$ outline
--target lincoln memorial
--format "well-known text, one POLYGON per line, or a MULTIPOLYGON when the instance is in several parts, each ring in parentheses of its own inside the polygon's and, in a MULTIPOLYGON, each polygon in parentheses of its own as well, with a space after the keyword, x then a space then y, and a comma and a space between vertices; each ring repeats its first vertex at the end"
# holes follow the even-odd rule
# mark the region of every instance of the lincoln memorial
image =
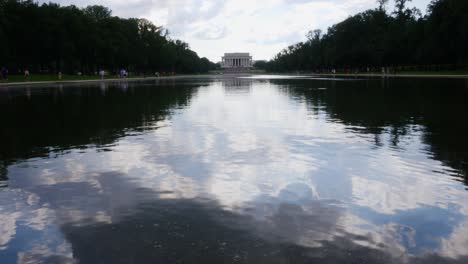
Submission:
POLYGON ((222 68, 227 69, 225 70, 234 69, 232 70, 239 69, 247 69, 252 67, 253 66, 252 59, 252 55, 251 57, 249 53, 225 53, 223 57, 222 58, 222 63, 221 61, 222 68))

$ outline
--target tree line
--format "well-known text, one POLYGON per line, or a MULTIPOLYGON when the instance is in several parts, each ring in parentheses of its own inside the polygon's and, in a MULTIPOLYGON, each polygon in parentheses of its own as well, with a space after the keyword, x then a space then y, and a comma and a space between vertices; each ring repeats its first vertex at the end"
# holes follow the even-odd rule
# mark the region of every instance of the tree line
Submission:
POLYGON ((344 71, 380 71, 382 67, 403 70, 455 70, 466 69, 468 64, 468 1, 462 0, 432 0, 424 17, 419 9, 406 7, 411 0, 395 0, 395 7, 393 11, 387 9, 388 0, 378 0, 379 7, 354 15, 339 23, 332 26, 324 33, 320 30, 312 30, 307 35, 307 41, 292 45, 284 49, 268 62, 264 62, 255 66, 270 71, 333 71, 333 69, 344 71))
POLYGON ((27 69, 32 73, 57 73, 55 72, 93 74, 101 70, 115 72, 123 68, 130 72, 141 73, 169 72, 184 73, 202 73, 213 69, 217 66, 206 58, 201 58, 183 41, 171 39, 166 29, 155 25, 146 19, 131 18, 127 19, 113 16, 111 10, 102 6, 89 6, 85 8, 79 8, 73 5, 66 6, 50 3, 41 5, 30 0, 23 1, 15 0, 0 0, 0 67, 4 66, 9 69, 10 74, 23 71, 27 69))

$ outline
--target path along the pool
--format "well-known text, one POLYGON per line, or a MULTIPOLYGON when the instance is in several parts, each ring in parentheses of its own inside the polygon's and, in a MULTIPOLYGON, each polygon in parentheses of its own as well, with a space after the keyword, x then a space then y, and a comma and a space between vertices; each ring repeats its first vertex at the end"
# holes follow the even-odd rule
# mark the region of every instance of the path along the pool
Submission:
MULTIPOLYGON (((224 75, 183 75, 179 76, 150 77, 124 78, 101 79, 79 80, 68 80, 46 81, 32 81, 10 82, 0 82, 0 87, 5 86, 24 86, 33 85, 56 84, 69 84, 90 83, 94 83, 124 81, 128 82, 135 81, 153 80, 170 79, 192 78, 221 77, 224 75)), ((315 76, 338 77, 366 77, 395 78, 439 78, 462 79, 468 79, 468 75, 454 75, 432 74, 304 74, 300 76, 315 76)))

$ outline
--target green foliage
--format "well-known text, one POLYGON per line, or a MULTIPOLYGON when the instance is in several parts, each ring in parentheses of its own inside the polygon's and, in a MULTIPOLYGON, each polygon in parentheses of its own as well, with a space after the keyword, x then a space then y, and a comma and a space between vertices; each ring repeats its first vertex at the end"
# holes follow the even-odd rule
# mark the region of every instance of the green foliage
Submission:
POLYGON ((254 64, 254 68, 261 69, 265 69, 267 65, 267 61, 256 61, 254 64))
POLYGON ((409 9, 405 6, 410 0, 396 0, 396 9, 391 15, 385 11, 386 0, 379 0, 379 8, 357 14, 329 28, 325 35, 316 30, 308 33, 306 42, 293 45, 285 49, 275 56, 273 60, 261 66, 270 71, 315 71, 335 69, 371 69, 380 71, 381 67, 395 67, 403 65, 446 65, 440 70, 455 70, 464 68, 468 63, 468 50, 465 45, 468 41, 468 1, 452 0, 433 0, 429 6, 427 15, 423 17, 418 9, 409 9))
POLYGON ((389 0, 377 0, 377 2, 379 5, 379 10, 385 10, 385 6, 387 5, 388 1, 389 0))
POLYGON ((27 69, 35 73, 52 73, 60 71, 67 73, 83 72, 89 74, 93 74, 101 69, 115 72, 122 68, 135 73, 173 72, 182 73, 193 73, 206 72, 217 67, 205 58, 199 58, 197 54, 190 49, 186 43, 178 40, 171 40, 164 29, 153 24, 149 20, 132 18, 126 19, 113 16, 111 10, 102 6, 91 6, 81 9, 74 6, 62 6, 51 3, 40 5, 32 1, 0 0, 0 66, 6 65, 12 74, 27 69))
POLYGON ((406 10, 406 4, 407 2, 411 2, 413 0, 395 0, 395 9, 394 13, 398 16, 403 16, 406 10))
POLYGON ((110 18, 112 14, 112 11, 106 7, 94 5, 95 6, 89 6, 85 8, 84 9, 83 11, 85 15, 95 21, 103 21, 106 19, 110 18))

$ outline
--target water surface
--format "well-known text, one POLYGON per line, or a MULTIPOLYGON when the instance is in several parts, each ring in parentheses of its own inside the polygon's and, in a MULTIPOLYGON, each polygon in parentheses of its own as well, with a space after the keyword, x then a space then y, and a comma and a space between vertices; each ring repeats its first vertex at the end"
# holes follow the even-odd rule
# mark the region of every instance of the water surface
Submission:
POLYGON ((468 141, 467 136, 468 80, 412 79, 336 79, 296 78, 262 76, 258 78, 227 77, 171 79, 147 82, 126 82, 44 87, 0 88, 0 263, 6 263, 468 263, 468 141))

